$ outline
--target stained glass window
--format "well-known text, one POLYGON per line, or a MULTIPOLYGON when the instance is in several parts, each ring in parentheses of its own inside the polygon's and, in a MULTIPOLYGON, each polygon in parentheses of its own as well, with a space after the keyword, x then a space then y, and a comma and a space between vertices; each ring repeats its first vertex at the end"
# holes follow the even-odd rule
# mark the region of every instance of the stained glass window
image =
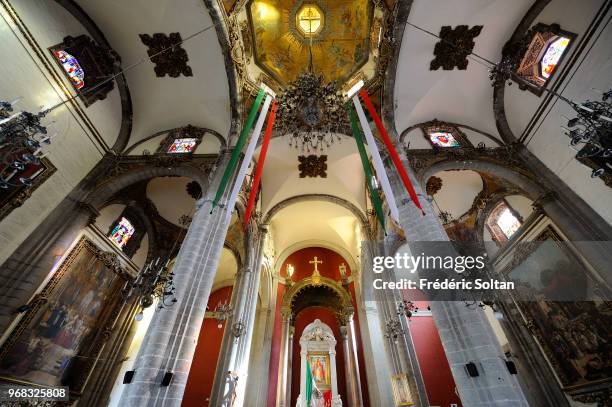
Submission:
POLYGON ((565 37, 560 37, 555 40, 549 44, 540 62, 540 66, 541 76, 546 79, 549 78, 556 67, 561 57, 565 51, 569 44, 570 39, 565 37))
POLYGON ((79 63, 76 58, 67 52, 63 50, 57 50, 53 52, 55 56, 61 64, 63 68, 69 77, 76 89, 80 89, 85 86, 84 77, 85 79, 85 74, 79 63))
POLYGON ((188 153, 193 151, 197 143, 198 139, 194 138, 181 138, 179 139, 175 139, 168 149, 167 153, 188 153))
POLYGON ((323 18, 321 13, 317 6, 313 5, 304 5, 301 9, 297 14, 297 21, 298 27, 303 34, 307 36, 312 36, 318 33, 322 27, 322 22, 323 18))
POLYGON ((448 132, 435 131, 429 133, 430 140, 435 146, 442 147, 461 147, 460 143, 456 140, 452 133, 448 132))
POLYGON ((521 224, 508 207, 505 207, 498 217, 496 223, 507 238, 509 238, 520 228, 521 224))
POLYGON ((135 229, 131 223, 123 216, 112 231, 110 237, 111 240, 117 247, 122 248, 125 246, 133 234, 135 229))

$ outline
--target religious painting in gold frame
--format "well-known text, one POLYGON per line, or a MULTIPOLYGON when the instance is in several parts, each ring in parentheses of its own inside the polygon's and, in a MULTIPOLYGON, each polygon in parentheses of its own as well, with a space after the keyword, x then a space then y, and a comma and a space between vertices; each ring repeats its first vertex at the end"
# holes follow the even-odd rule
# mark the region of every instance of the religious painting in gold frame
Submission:
POLYGON ((308 352, 308 359, 312 373, 313 378, 317 386, 321 390, 326 390, 331 389, 331 370, 330 357, 329 353, 325 352, 308 352))
POLYGON ((393 394, 395 402, 395 406, 413 406, 414 404, 409 386, 408 375, 404 373, 392 375, 392 386, 393 394))
POLYGON ((583 392, 610 384, 612 377, 611 349, 609 340, 612 336, 612 302, 606 300, 609 296, 603 287, 598 288, 582 260, 569 250, 569 242, 565 241, 553 227, 547 225, 532 242, 527 242, 514 252, 511 263, 502 272, 508 279, 520 282, 523 276, 530 275, 532 280, 553 281, 556 288, 564 281, 567 289, 572 291, 593 290, 594 295, 589 296, 590 301, 554 301, 546 299, 547 290, 533 291, 533 301, 518 301, 523 320, 532 333, 562 389, 569 392, 583 392))
POLYGON ((101 250, 91 241, 83 236, 70 252, 40 293, 29 303, 30 307, 0 349, 0 381, 39 386, 69 386, 71 394, 80 394, 119 312, 122 304, 122 294, 127 278, 114 253, 101 250))

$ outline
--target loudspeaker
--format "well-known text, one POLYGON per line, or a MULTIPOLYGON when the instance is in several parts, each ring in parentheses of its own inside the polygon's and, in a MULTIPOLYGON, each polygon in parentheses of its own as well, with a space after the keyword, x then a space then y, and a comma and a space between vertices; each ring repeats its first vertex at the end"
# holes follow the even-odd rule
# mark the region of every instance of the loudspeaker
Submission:
POLYGON ((170 372, 166 372, 164 375, 163 380, 162 378, 161 386, 164 387, 168 386, 170 383, 173 375, 174 374, 170 372))
POLYGON ((123 380, 123 384, 127 384, 131 383, 135 373, 135 370, 131 370, 125 372, 123 380))
POLYGON ((510 360, 506 360, 505 362, 510 374, 515 375, 517 374, 517 370, 516 366, 514 362, 510 360))
POLYGON ((480 375, 476 366, 473 362, 470 362, 465 365, 468 373, 470 377, 476 377, 480 375))

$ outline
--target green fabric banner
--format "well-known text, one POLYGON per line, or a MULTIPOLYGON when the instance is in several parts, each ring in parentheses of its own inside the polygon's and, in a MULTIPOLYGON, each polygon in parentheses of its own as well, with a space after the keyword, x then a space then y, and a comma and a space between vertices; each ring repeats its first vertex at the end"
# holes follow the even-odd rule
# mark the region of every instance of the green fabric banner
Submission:
POLYGON ((249 134, 262 101, 265 95, 265 90, 260 89, 255 100, 233 151, 229 162, 226 168, 213 201, 212 208, 216 207, 223 194, 239 160, 240 154, 245 144, 247 138, 249 134))
POLYGON ((305 388, 306 405, 307 407, 311 407, 312 403, 313 385, 313 378, 310 364, 309 363, 308 358, 306 361, 306 390, 305 388))
POLYGON ((354 108, 350 103, 347 103, 347 108, 349 113, 352 131, 357 144, 363 167, 366 179, 366 183, 379 221, 386 234, 384 216, 381 199, 377 189, 372 183, 373 176, 367 154, 364 146, 363 135, 359 127, 358 127, 356 115, 354 108))

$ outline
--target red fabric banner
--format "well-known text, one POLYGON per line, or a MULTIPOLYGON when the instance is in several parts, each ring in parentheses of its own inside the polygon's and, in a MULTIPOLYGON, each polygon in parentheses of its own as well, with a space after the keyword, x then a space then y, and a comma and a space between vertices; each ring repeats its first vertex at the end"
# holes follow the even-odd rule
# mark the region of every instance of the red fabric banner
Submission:
POLYGON ((257 193, 263 169, 264 163, 268 148, 275 119, 277 107, 276 100, 273 100, 271 110, 268 118, 261 149, 252 184, 247 205, 245 211, 244 223, 246 228, 248 224, 252 210, 254 206, 257 193))
POLYGON ((416 207, 420 209, 423 215, 425 215, 417 195, 411 182, 401 162, 401 160, 389 136, 368 95, 366 90, 362 88, 359 93, 365 104, 370 114, 374 120, 380 134, 390 154, 392 160, 400 176, 405 187, 416 207))

